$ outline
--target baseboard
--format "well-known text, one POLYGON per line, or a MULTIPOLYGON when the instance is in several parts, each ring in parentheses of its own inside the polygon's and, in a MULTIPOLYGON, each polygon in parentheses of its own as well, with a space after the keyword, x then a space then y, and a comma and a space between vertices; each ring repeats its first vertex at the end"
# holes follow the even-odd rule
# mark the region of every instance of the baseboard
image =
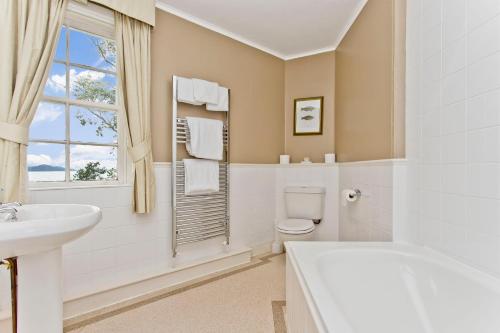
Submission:
POLYGON ((257 257, 255 256, 260 256, 264 254, 271 253, 272 247, 272 242, 267 242, 252 247, 252 256, 257 257))
MULTIPOLYGON (((232 251, 210 259, 210 260, 195 262, 188 265, 177 267, 171 271, 163 274, 115 288, 64 302, 64 326, 67 327, 94 317, 109 313, 149 298, 154 297, 155 293, 168 291, 169 288, 174 289, 188 285, 213 274, 250 263, 252 259, 252 249, 248 248, 244 248, 236 251, 232 251)), ((11 323, 10 316, 6 316, 0 320, 0 332, 10 332, 11 323)))
POLYGON ((164 293, 170 290, 179 289, 197 282, 198 280, 205 279, 215 274, 248 264, 254 258, 269 254, 271 251, 271 243, 264 243, 259 245, 222 254, 209 260, 203 260, 186 265, 177 267, 170 272, 154 277, 117 288, 105 291, 73 300, 64 302, 64 320, 65 326, 70 326, 77 322, 81 322, 91 318, 129 306, 131 304, 136 304, 146 299, 150 299, 159 293, 164 293))
POLYGON ((151 293, 171 287, 177 287, 180 285, 223 270, 250 262, 252 254, 251 249, 247 248, 242 250, 226 253, 208 261, 202 261, 179 267, 172 271, 161 275, 96 294, 69 301, 64 303, 64 314, 65 326, 69 325, 73 322, 82 320, 86 317, 94 317, 104 311, 105 312, 113 311, 116 306, 120 307, 126 306, 128 302, 138 302, 143 297, 151 297, 151 293))

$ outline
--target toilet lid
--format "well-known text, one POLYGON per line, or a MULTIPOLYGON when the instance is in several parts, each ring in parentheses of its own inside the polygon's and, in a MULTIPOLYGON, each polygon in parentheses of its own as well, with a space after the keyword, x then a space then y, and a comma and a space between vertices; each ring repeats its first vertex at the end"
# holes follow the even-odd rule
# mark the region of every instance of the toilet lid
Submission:
POLYGON ((287 219, 279 222, 277 228, 285 232, 299 232, 303 233, 308 232, 314 229, 314 224, 312 220, 300 219, 287 219))

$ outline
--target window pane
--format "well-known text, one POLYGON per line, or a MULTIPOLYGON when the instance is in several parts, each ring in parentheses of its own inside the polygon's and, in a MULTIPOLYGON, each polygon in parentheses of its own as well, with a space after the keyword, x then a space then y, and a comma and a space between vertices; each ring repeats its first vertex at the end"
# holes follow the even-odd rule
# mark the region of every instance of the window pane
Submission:
POLYGON ((116 94, 116 76, 95 71, 73 67, 70 70, 71 92, 71 98, 84 101, 109 104, 115 104, 116 94))
POLYGON ((65 97, 66 93, 66 69, 64 64, 54 63, 53 64, 49 74, 44 90, 44 95, 54 97, 65 97))
POLYGON ((35 182, 58 181, 65 181, 65 146, 61 144, 30 143, 28 147, 27 163, 28 165, 29 180, 35 182))
POLYGON ((33 120, 30 127, 30 139, 62 140, 65 140, 65 105, 60 103, 40 102, 33 120))
POLYGON ((104 111, 95 109, 73 106, 70 109, 71 114, 70 123, 71 141, 104 143, 117 143, 117 117, 116 112, 110 111, 104 111))
POLYGON ((56 50, 55 58, 56 60, 65 61, 66 57, 66 28, 63 26, 61 30, 60 36, 58 42, 56 50))
POLYGON ((70 148, 70 160, 72 178, 73 181, 87 181, 110 180, 117 180, 117 150, 113 147, 106 147, 86 145, 72 145, 70 148))
POLYGON ((80 64, 111 71, 115 71, 116 55, 116 43, 107 39, 75 30, 70 29, 70 45, 69 49, 70 53, 70 62, 73 63, 80 64))

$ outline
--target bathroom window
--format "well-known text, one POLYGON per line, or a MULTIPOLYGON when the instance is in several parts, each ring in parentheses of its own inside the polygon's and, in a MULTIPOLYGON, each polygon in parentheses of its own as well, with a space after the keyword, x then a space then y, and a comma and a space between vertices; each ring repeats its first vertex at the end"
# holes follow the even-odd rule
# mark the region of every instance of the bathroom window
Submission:
POLYGON ((68 16, 62 28, 52 64, 44 89, 44 93, 30 128, 30 142, 28 148, 27 160, 29 179, 33 186, 43 184, 104 184, 117 183, 123 180, 124 153, 117 93, 116 50, 112 20, 105 24, 93 18, 92 7, 82 7, 83 13, 79 8, 68 9, 68 16))

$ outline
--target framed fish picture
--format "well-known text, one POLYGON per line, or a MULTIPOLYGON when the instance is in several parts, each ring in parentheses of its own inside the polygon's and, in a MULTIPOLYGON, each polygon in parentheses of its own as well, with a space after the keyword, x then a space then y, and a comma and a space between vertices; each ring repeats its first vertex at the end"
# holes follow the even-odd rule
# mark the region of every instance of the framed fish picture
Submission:
POLYGON ((323 119, 323 96, 319 97, 301 98, 294 100, 295 107, 294 112, 294 135, 298 136, 301 135, 322 135, 323 119))

